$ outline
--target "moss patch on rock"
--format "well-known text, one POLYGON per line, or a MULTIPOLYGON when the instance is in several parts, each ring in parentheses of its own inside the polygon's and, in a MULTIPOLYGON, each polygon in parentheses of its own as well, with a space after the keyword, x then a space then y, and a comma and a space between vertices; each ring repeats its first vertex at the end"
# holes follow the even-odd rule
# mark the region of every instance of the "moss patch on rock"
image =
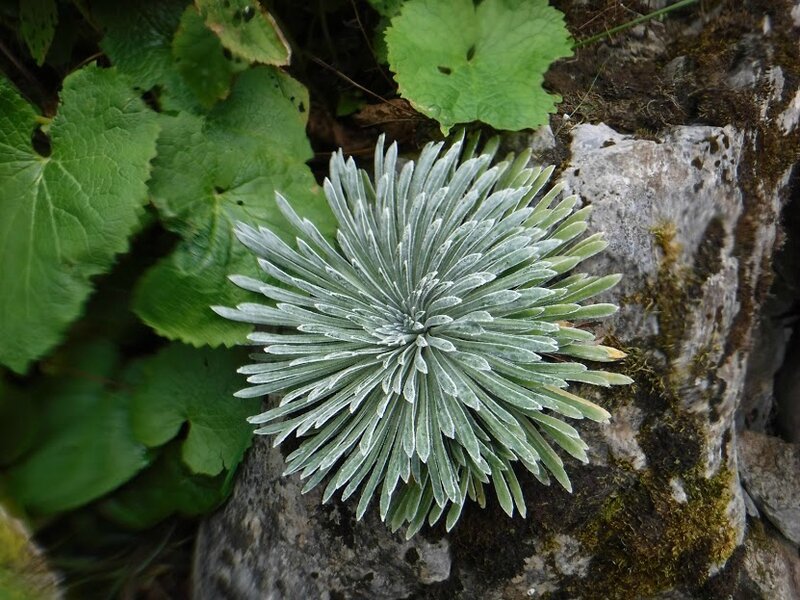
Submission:
POLYGON ((4 600, 46 600, 60 598, 55 577, 49 570, 42 555, 31 541, 21 522, 13 518, 0 505, 0 596, 4 600))
MULTIPOLYGON (((711 218, 690 264, 682 264, 674 223, 656 223, 651 231, 662 260, 652 283, 623 302, 638 304, 658 317, 659 335, 615 345, 629 354, 619 369, 636 380, 634 385, 604 392, 603 404, 610 410, 633 404, 645 414, 637 439, 649 466, 640 472, 620 461, 606 466, 571 468, 575 492, 571 495, 553 486, 532 491, 528 521, 505 519, 492 499, 484 513, 465 517, 452 537, 455 579, 460 565, 500 580, 523 572, 525 557, 533 555, 532 539, 540 552, 562 533, 576 538, 592 560, 586 573, 559 577, 560 591, 551 593, 550 598, 618 598, 649 597, 671 588, 680 588, 693 597, 721 597, 721 580, 735 581, 738 568, 736 542, 738 532, 729 512, 737 474, 724 467, 710 477, 705 471, 708 421, 716 418, 714 407, 723 398, 724 384, 714 373, 719 365, 749 343, 750 330, 771 276, 767 255, 753 259, 762 226, 778 219, 770 196, 800 150, 800 129, 784 137, 774 123, 792 98, 779 98, 768 112, 773 122, 756 121, 769 90, 764 85, 754 90, 730 88, 727 78, 744 56, 759 56, 748 44, 776 47, 777 55, 764 56, 765 63, 782 67, 787 89, 795 89, 800 75, 800 53, 787 16, 791 4, 786 0, 756 0, 746 3, 714 2, 703 9, 716 15, 698 32, 684 34, 689 22, 700 15, 695 8, 683 10, 657 26, 665 43, 663 54, 646 60, 625 59, 624 34, 612 42, 579 50, 577 60, 551 68, 546 80, 563 94, 564 102, 551 124, 561 152, 568 148, 571 124, 602 121, 619 131, 657 139, 665 128, 690 122, 718 126, 731 125, 746 133, 739 169, 726 175, 743 191, 743 212, 733 232, 733 254, 739 261, 737 298, 740 308, 731 330, 725 329, 720 311, 710 317, 720 335, 699 348, 685 364, 677 363, 693 323, 687 318, 706 281, 722 269, 724 244, 731 242, 722 218, 711 218), (700 394, 710 407, 709 415, 691 413, 684 408, 686 393, 700 394), (766 37, 762 30, 764 13, 771 16, 772 32, 766 37), (724 563, 722 575, 709 578, 710 571, 724 563), (686 389, 686 383, 705 379, 707 384, 686 389)), ((610 25, 600 19, 591 24, 581 2, 558 0, 574 30, 586 35, 610 25)), ((712 153, 726 146, 725 135, 707 140, 712 153)), ((611 1, 603 18, 613 14, 611 1)), ((553 561, 546 551, 541 558, 553 561)))
MULTIPOLYGON (((616 481, 625 473, 630 478, 595 511, 593 520, 573 531, 593 559, 585 578, 572 577, 553 598, 616 598, 649 597, 669 588, 681 587, 690 593, 700 593, 708 583, 709 570, 725 563, 735 550, 737 534, 729 515, 734 474, 725 467, 709 479, 705 474, 706 417, 683 409, 682 397, 686 391, 679 385, 703 369, 713 370, 715 349, 711 345, 697 355, 685 372, 675 364, 691 323, 687 307, 697 301, 703 282, 720 269, 720 256, 725 237, 721 222, 710 223, 692 266, 680 264, 681 247, 677 244, 674 223, 659 223, 650 231, 662 255, 657 275, 638 296, 627 298, 656 314, 660 332, 653 338, 623 349, 628 355, 621 370, 636 380, 633 387, 612 391, 611 402, 616 405, 630 402, 642 409, 646 416, 636 437, 647 458, 647 469, 638 472, 623 464, 617 464, 616 481)), ((711 385, 707 393, 715 394, 711 385)))
MULTIPOLYGON (((731 472, 724 468, 713 478, 707 479, 697 474, 690 474, 680 479, 686 498, 683 502, 678 499, 669 479, 646 472, 629 488, 610 498, 599 512, 595 521, 583 532, 580 539, 595 557, 590 566, 589 573, 580 587, 580 595, 585 598, 616 598, 649 597, 663 590, 680 586, 696 591, 704 585, 711 567, 722 563, 735 551, 736 535, 728 520, 727 508, 731 498, 731 472), (585 581, 591 581, 591 586, 586 586, 585 581)), ((578 590, 567 584, 565 597, 578 590)))

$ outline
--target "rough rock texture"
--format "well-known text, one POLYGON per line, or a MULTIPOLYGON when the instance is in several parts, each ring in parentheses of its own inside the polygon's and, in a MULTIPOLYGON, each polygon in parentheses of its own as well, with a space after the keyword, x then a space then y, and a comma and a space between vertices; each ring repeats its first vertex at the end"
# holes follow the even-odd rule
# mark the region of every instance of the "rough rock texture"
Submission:
POLYGON ((284 467, 281 452, 260 439, 250 451, 245 471, 240 477, 235 498, 223 514, 203 525, 200 536, 209 542, 206 552, 198 552, 194 571, 201 582, 195 597, 272 599, 371 597, 400 598, 408 596, 420 585, 431 585, 449 578, 451 567, 449 543, 446 539, 428 541, 419 536, 410 541, 387 534, 385 528, 372 510, 362 522, 356 522, 351 510, 336 504, 321 507, 321 488, 301 496, 302 485, 297 478, 285 478, 280 475, 284 467))
POLYGON ((739 575, 740 583, 737 598, 747 599, 780 600, 795 600, 800 597, 800 559, 797 548, 758 524, 749 531, 745 541, 742 556, 743 568, 739 575))
POLYGON ((744 486, 757 507, 782 534, 796 545, 800 545, 800 445, 787 443, 778 438, 750 431, 742 431, 738 443, 741 477, 744 486))
MULTIPOLYGON (((201 526, 196 553, 194 598, 466 599, 579 598, 748 598, 772 585, 791 591, 792 579, 776 573, 773 582, 747 574, 769 564, 794 564, 779 540, 767 546, 745 545, 746 519, 737 461, 735 417, 742 401, 753 330, 768 289, 781 205, 785 202, 798 141, 800 55, 789 2, 722 4, 675 40, 659 27, 632 41, 635 57, 628 66, 644 80, 598 81, 596 101, 583 86, 581 104, 565 93, 565 113, 553 120, 554 139, 562 146, 561 178, 593 208, 591 227, 606 232, 610 248, 585 269, 626 274, 622 284, 611 293, 623 310, 603 326, 606 335, 630 354, 618 368, 635 379, 635 386, 592 394, 615 415, 611 425, 579 424, 591 450, 589 467, 567 460, 575 492, 571 495, 555 487, 544 487, 520 472, 529 518, 508 519, 491 499, 485 511, 470 505, 449 536, 440 529, 425 531, 410 542, 389 533, 372 512, 358 524, 348 503, 319 506, 319 491, 301 497, 297 479, 281 479, 281 454, 259 439, 249 454, 230 503, 201 526), (574 125, 590 100, 611 125, 574 125), (658 135, 637 130, 627 118, 634 109, 661 129, 658 135), (645 86, 636 99, 621 96, 637 86, 645 86), (707 124, 675 127, 672 118, 707 124), (653 76, 655 60, 671 69, 653 76), (648 93, 661 111, 652 112, 648 93), (643 43, 655 34, 657 45, 643 43)), ((611 60, 626 48, 600 48, 611 60)), ((591 57, 579 55, 576 69, 591 57)))
POLYGON ((783 397, 787 398, 786 423, 789 429, 797 432, 798 437, 795 441, 800 441, 800 426, 795 426, 794 412, 790 409, 800 395, 795 394, 798 383, 797 357, 787 362, 787 347, 790 342, 792 332, 791 321, 784 316, 791 308, 791 303, 781 302, 771 296, 762 314, 756 333, 748 366, 745 394, 739 410, 738 419, 741 426, 756 431, 763 432, 767 430, 775 417, 776 405, 775 398, 777 393, 783 390, 783 397), (792 367, 787 369, 782 366, 791 361, 792 367), (776 382, 782 370, 784 375, 776 382))
POLYGON ((800 323, 798 317, 800 309, 800 221, 800 188, 795 184, 793 196, 782 212, 781 219, 782 228, 781 243, 773 264, 774 278, 769 294, 761 313, 748 366, 745 394, 739 410, 738 419, 739 426, 758 431, 778 434, 788 441, 800 443, 800 323))

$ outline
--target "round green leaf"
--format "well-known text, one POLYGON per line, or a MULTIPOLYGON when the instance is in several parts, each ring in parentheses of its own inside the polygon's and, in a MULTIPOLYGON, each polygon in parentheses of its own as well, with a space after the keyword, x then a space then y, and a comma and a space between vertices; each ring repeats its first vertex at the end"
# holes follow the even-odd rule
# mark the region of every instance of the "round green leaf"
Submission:
POLYGON ((163 445, 177 435, 184 423, 188 423, 188 432, 181 446, 183 462, 195 473, 216 476, 225 469, 232 470, 239 462, 252 437, 252 427, 245 418, 257 412, 259 405, 257 400, 243 400, 232 397, 242 382, 235 371, 240 359, 235 352, 206 349, 196 349, 177 343, 169 346, 154 356, 144 360, 129 377, 137 382, 132 402, 132 419, 134 432, 138 440, 150 447, 163 445))
POLYGON ((40 118, 8 81, 0 78, 0 162, 0 340, 0 362, 19 372, 24 372, 30 362, 46 353, 60 340, 67 325, 79 316, 91 289, 90 277, 108 270, 117 254, 128 250, 128 238, 136 231, 147 194, 146 183, 158 133, 156 118, 115 70, 90 66, 70 74, 64 81, 58 113, 49 126, 51 153, 35 151, 31 139, 40 118))
POLYGON ((58 20, 58 9, 55 0, 25 0, 20 3, 20 31, 32 56, 36 61, 38 65, 42 65, 53 40, 58 20))
POLYGON ((135 86, 143 90, 149 90, 156 85, 162 85, 169 80, 174 71, 171 50, 173 36, 178 26, 186 4, 185 0, 139 0, 135 2, 118 2, 114 0, 103 0, 92 5, 93 14, 106 33, 101 42, 101 46, 116 67, 126 74, 135 86))
POLYGON ((102 342, 91 346, 70 349, 69 365, 61 369, 61 375, 48 377, 41 386, 32 390, 28 402, 40 399, 41 439, 35 450, 8 471, 8 489, 14 499, 33 514, 46 515, 77 508, 116 488, 148 464, 146 449, 135 440, 131 429, 129 397, 114 379, 116 374, 116 355, 113 347, 102 342))
POLYGON ((175 251, 148 271, 138 285, 134 296, 134 311, 161 335, 196 345, 231 345, 242 342, 250 326, 228 323, 209 309, 211 305, 243 302, 249 295, 231 284, 226 277, 232 273, 256 275, 260 270, 232 232, 236 221, 273 226, 277 230, 288 231, 288 225, 276 206, 274 197, 277 190, 291 200, 296 211, 319 225, 327 235, 333 232, 333 217, 305 161, 313 156, 305 131, 309 95, 303 86, 287 75, 272 67, 257 67, 240 74, 228 99, 218 103, 206 118, 185 114, 164 118, 151 185, 152 197, 166 225, 184 238, 175 251))
POLYGON ((393 17, 400 12, 404 0, 368 0, 368 2, 375 11, 379 13, 383 17, 393 17))
POLYGON ((212 477, 194 474, 182 463, 179 443, 170 443, 151 466, 99 504, 99 509, 104 516, 111 519, 125 527, 133 529, 145 529, 155 525, 164 519, 176 513, 183 517, 192 517, 204 514, 212 510, 223 501, 230 491, 232 478, 225 473, 212 477))
POLYGON ((161 109, 167 111, 178 111, 203 112, 204 104, 180 71, 173 54, 173 40, 179 36, 178 28, 187 3, 183 0, 138 0, 134 2, 119 2, 115 0, 102 0, 92 3, 92 14, 105 33, 101 43, 102 48, 117 68, 128 77, 133 85, 143 91, 153 91, 161 109))
POLYGON ((437 120, 446 133, 456 123, 481 121, 498 129, 517 130, 536 127, 546 122, 560 98, 547 93, 541 86, 544 74, 554 60, 572 55, 572 46, 560 12, 549 6, 546 0, 485 0, 476 5, 472 0, 456 0, 444 3, 437 0, 408 0, 386 33, 389 60, 402 96, 421 112, 437 120))
POLYGON ((263 9, 257 0, 196 0, 195 3, 205 17, 207 26, 218 35, 223 45, 235 54, 249 61, 275 65, 289 65, 291 53, 289 45, 271 15, 263 9))
POLYGON ((178 29, 172 43, 173 55, 177 69, 186 83, 195 93, 203 105, 208 108, 228 94, 233 74, 247 66, 244 62, 238 65, 226 57, 220 40, 205 26, 204 21, 195 7, 190 5, 184 12, 178 29))

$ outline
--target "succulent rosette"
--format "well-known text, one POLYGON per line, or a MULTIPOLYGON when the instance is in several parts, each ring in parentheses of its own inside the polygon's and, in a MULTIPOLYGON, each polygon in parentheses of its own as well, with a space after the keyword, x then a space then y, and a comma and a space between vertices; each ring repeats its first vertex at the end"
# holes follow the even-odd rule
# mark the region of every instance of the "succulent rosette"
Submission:
POLYGON ((300 473, 307 491, 324 482, 324 502, 341 489, 342 500, 360 492, 355 514, 359 520, 376 497, 381 518, 396 529, 406 524, 408 537, 445 515, 448 531, 455 524, 468 497, 485 505, 485 485, 493 486, 501 507, 510 515, 527 510, 514 465, 520 463, 545 485, 551 476, 569 491, 570 481, 556 447, 585 463, 587 446, 566 419, 609 420, 608 411, 566 390, 572 381, 603 386, 631 383, 627 376, 588 367, 580 361, 609 362, 625 356, 616 349, 599 344, 586 325, 618 310, 613 304, 585 302, 618 283, 619 275, 568 274, 575 266, 607 247, 601 234, 585 235, 590 207, 578 208, 577 196, 562 197, 560 184, 541 194, 554 168, 528 167, 529 153, 492 165, 497 143, 492 141, 478 154, 476 140, 459 140, 444 152, 442 142, 425 146, 417 160, 400 165, 395 143, 386 152, 381 138, 375 153, 373 180, 340 152, 332 156, 324 191, 339 226, 335 242, 325 238, 310 220, 300 218, 280 194, 276 202, 297 235, 292 247, 269 229, 238 224, 235 235, 256 254, 268 281, 234 275, 233 283, 264 296, 265 302, 214 308, 222 317, 263 326, 248 338, 264 349, 239 370, 251 385, 236 394, 244 398, 281 394, 275 405, 249 420, 259 426, 255 433, 273 436, 276 445, 295 435, 301 442, 287 457, 285 474, 300 473))

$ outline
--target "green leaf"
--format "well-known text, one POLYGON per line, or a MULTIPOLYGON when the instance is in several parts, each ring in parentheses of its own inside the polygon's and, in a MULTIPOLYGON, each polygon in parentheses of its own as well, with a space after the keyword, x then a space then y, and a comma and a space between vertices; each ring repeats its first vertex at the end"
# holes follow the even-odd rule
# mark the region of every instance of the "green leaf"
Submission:
POLYGON ((175 111, 183 110, 199 113, 203 111, 203 104, 178 70, 173 53, 173 38, 179 25, 186 6, 186 0, 138 0, 134 2, 118 2, 114 0, 104 0, 92 5, 93 15, 106 33, 100 45, 116 67, 129 78, 134 86, 143 91, 153 90, 162 110, 175 111))
POLYGON ((20 0, 20 32, 32 56, 38 65, 42 65, 53 40, 58 20, 58 10, 55 0, 20 0))
POLYGON ((51 514, 79 507, 116 488, 148 464, 145 447, 135 440, 131 427, 128 395, 116 383, 116 352, 111 344, 97 343, 91 346, 72 349, 67 365, 61 369, 60 375, 48 377, 41 387, 34 389, 27 400, 32 402, 40 398, 41 440, 36 449, 8 472, 8 487, 12 497, 30 512, 41 515, 51 514))
POLYGON ((445 133, 456 123, 482 121, 498 129, 519 130, 544 124, 560 98, 547 93, 541 86, 545 72, 554 60, 572 55, 570 39, 560 12, 550 7, 546 0, 485 0, 477 5, 471 0, 457 0, 445 3, 435 0, 408 0, 386 34, 390 67, 395 73, 401 95, 421 112, 437 120, 445 133))
POLYGON ((117 2, 113 0, 105 0, 92 5, 93 14, 105 31, 105 35, 101 42, 101 46, 116 67, 130 78, 134 86, 146 91, 158 84, 162 85, 169 80, 174 73, 171 45, 174 34, 178 26, 186 4, 185 0, 143 0, 135 2, 117 2))
MULTIPOLYGON (((218 317, 209 307, 213 301, 229 306, 242 301, 240 290, 228 282, 226 268, 220 265, 199 263, 194 269, 191 261, 196 260, 194 244, 184 242, 173 254, 159 262, 144 275, 135 290, 134 305, 137 314, 160 334, 171 339, 178 339, 196 346, 223 344, 227 346, 244 343, 252 327, 245 324, 229 323, 218 317)), ((219 255, 219 261, 226 261, 229 253, 231 267, 238 272, 251 272, 252 265, 244 263, 247 257, 233 245, 223 249, 216 239, 207 241, 211 247, 209 251, 219 255)), ((231 239, 227 243, 235 244, 236 240, 231 239)))
POLYGON ((403 6, 404 0, 368 0, 368 2, 375 11, 379 13, 383 17, 393 17, 400 12, 401 7, 403 6))
POLYGON ((381 64, 388 64, 388 50, 385 37, 386 30, 387 30, 391 23, 391 19, 386 16, 381 16, 376 25, 372 37, 372 48, 376 61, 381 64))
POLYGON ((39 421, 35 406, 23 392, 0 379, 0 466, 9 465, 27 452, 35 442, 39 421))
POLYGON ((305 161, 313 155, 305 134, 308 100, 306 88, 282 72, 272 67, 255 67, 240 75, 228 99, 216 105, 206 118, 185 114, 164 118, 151 185, 152 197, 167 226, 184 238, 173 254, 160 261, 144 275, 135 292, 134 311, 161 335, 196 345, 232 345, 243 341, 251 326, 231 323, 211 312, 209 305, 234 305, 250 295, 230 283, 226 277, 233 272, 255 276, 261 272, 246 248, 233 237, 232 226, 240 220, 253 225, 266 225, 285 234, 289 226, 278 210, 273 196, 277 190, 286 196, 300 215, 310 218, 329 236, 334 230, 334 219, 305 161))
POLYGON ((173 56, 178 70, 186 83, 194 92, 205 107, 209 108, 217 101, 227 96, 233 74, 246 66, 242 63, 240 67, 224 56, 224 49, 219 39, 206 27, 202 18, 195 7, 190 5, 184 12, 178 29, 172 43, 173 56))
POLYGON ((620 360, 626 356, 623 352, 611 347, 599 345, 577 343, 575 344, 569 344, 561 346, 559 351, 565 355, 593 361, 606 362, 610 362, 620 360))
POLYGON ((146 529, 175 514, 185 517, 195 517, 211 511, 223 501, 231 491, 232 478, 226 472, 214 477, 193 474, 182 462, 179 443, 170 443, 163 451, 153 465, 99 504, 99 510, 106 517, 125 527, 133 529, 146 529))
POLYGON ((249 61, 275 65, 289 65, 291 53, 289 45, 272 16, 261 7, 260 3, 254 0, 195 0, 196 5, 205 18, 206 24, 220 39, 225 47, 235 54, 249 61))
POLYGON ((132 402, 132 422, 137 439, 151 447, 163 445, 177 435, 184 423, 188 423, 188 433, 181 446, 183 462, 195 473, 214 476, 226 469, 232 470, 239 462, 252 437, 252 427, 245 419, 259 410, 259 401, 235 399, 232 394, 241 386, 241 377, 234 372, 241 359, 235 352, 206 349, 197 350, 181 344, 172 344, 154 356, 143 360, 132 376, 137 382, 132 402))
POLYGON ((385 33, 391 22, 391 19, 399 13, 405 0, 367 0, 374 10, 379 13, 380 17, 373 30, 372 41, 372 50, 377 61, 381 64, 386 64, 388 61, 388 50, 385 38, 385 33))
POLYGON ((31 361, 41 356, 59 342, 67 325, 80 315, 84 302, 92 290, 90 277, 108 270, 117 254, 128 250, 128 238, 136 231, 147 194, 146 186, 159 128, 154 115, 114 70, 89 66, 65 78, 59 111, 48 127, 52 149, 50 156, 41 155, 32 147, 31 136, 41 119, 6 80, 0 79, 0 186, 0 248, 0 347, 0 361, 21 374, 31 361))

